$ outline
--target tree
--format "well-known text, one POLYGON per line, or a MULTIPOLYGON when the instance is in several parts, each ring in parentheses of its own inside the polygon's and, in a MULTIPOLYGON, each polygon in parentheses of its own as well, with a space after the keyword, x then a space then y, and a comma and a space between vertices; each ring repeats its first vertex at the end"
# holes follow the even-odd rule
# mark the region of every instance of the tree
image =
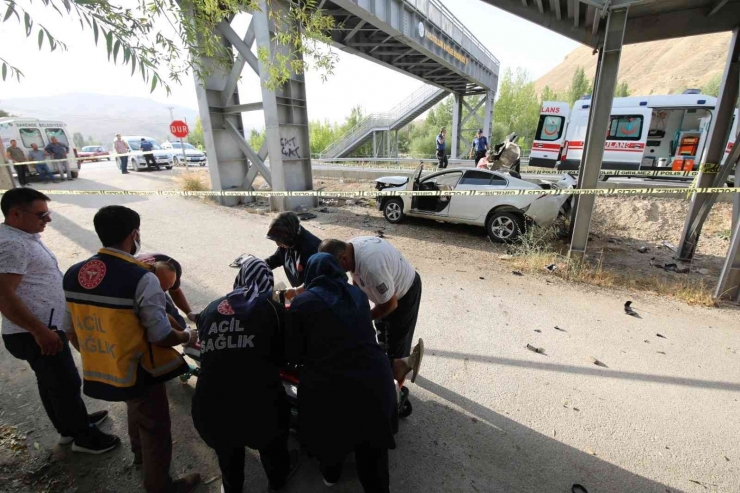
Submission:
POLYGON ((721 83, 721 79, 722 75, 718 73, 713 76, 701 89, 701 93, 715 97, 718 97, 721 83))
POLYGON ((190 132, 187 139, 189 143, 196 147, 200 148, 205 145, 204 142, 202 122, 200 117, 196 117, 194 128, 190 132))
POLYGON ((81 148, 85 146, 86 144, 84 137, 80 132, 75 132, 73 135, 73 141, 75 145, 77 148, 81 148))
POLYGON ((541 102, 550 101, 569 101, 569 95, 557 92, 553 90, 548 86, 545 86, 542 91, 540 97, 541 102))
POLYGON ((628 83, 624 82, 620 83, 618 83, 615 88, 614 97, 625 97, 630 96, 631 92, 629 88, 628 83))
POLYGON ((535 91, 535 85, 528 73, 522 69, 517 69, 515 74, 508 68, 504 74, 499 86, 499 97, 494 106, 495 123, 494 125, 493 142, 502 142, 508 133, 516 132, 520 138, 519 144, 523 151, 529 150, 535 134, 539 118, 540 104, 535 91))
POLYGON ((249 145, 258 153, 263 144, 265 140, 265 133, 264 129, 260 131, 255 129, 251 129, 249 138, 248 139, 249 145))
MULTIPOLYGON (((60 17, 78 20, 82 29, 91 31, 94 43, 104 44, 110 62, 130 65, 132 75, 139 69, 142 79, 148 83, 153 92, 160 83, 170 93, 169 81, 180 83, 183 75, 193 71, 201 81, 218 69, 229 69, 235 60, 232 50, 224 46, 216 30, 218 24, 244 10, 254 11, 259 9, 259 0, 182 0, 178 2, 170 0, 153 0, 128 3, 125 7, 112 3, 116 0, 40 0, 44 7, 55 10, 60 17), (160 73, 160 67, 168 71, 166 75, 160 73)), ((291 72, 303 73, 311 64, 321 71, 323 77, 332 73, 338 55, 327 46, 331 41, 330 34, 334 27, 334 18, 317 9, 315 0, 289 3, 287 10, 272 10, 283 8, 275 0, 266 0, 270 13, 270 20, 275 23, 277 34, 275 41, 279 48, 272 57, 263 49, 258 50, 258 58, 266 64, 269 75, 264 84, 272 90, 288 81, 291 72), (302 61, 295 60, 300 54, 302 61)), ((14 19, 26 37, 37 36, 40 51, 45 46, 50 50, 67 50, 67 45, 56 38, 49 27, 36 22, 27 8, 33 0, 2 0, 6 6, 2 22, 14 19)), ((19 82, 23 74, 20 69, 4 58, 0 52, 0 71, 3 80, 15 76, 19 82)))
POLYGON ((591 95, 593 89, 591 80, 586 77, 583 67, 578 67, 573 76, 569 90, 569 99, 568 100, 571 106, 578 100, 585 95, 591 95))
POLYGON ((12 115, 4 110, 0 109, 0 118, 3 117, 11 117, 12 115))

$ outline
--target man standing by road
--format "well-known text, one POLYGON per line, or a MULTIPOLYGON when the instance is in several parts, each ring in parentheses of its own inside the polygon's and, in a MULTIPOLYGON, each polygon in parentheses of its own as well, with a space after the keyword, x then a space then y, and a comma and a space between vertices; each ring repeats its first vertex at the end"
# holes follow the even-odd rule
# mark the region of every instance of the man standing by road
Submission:
POLYGON ((46 158, 46 153, 42 150, 38 149, 37 143, 31 143, 32 149, 29 153, 29 162, 33 162, 38 173, 44 184, 46 184, 50 181, 56 183, 52 173, 46 163, 44 162, 46 158))
MULTIPOLYGON (((0 205, 6 221, 0 226, 0 311, 2 315, 2 336, 7 350, 16 358, 28 362, 36 376, 40 398, 48 417, 61 436, 58 443, 65 445, 72 443, 72 451, 94 454, 101 454, 114 449, 120 444, 120 438, 100 432, 96 425, 105 420, 109 412, 101 411, 88 415, 80 393, 81 381, 71 353, 65 332, 57 330, 64 318, 65 303, 61 272, 54 254, 41 242, 40 235, 51 220, 47 203, 50 199, 38 191, 28 188, 17 188, 4 193, 0 205)), ((65 325, 64 330, 72 330, 65 325)))
POLYGON ((413 267, 393 245, 379 238, 367 236, 353 238, 347 243, 334 239, 324 240, 319 247, 319 252, 329 253, 337 259, 344 270, 351 273, 354 284, 361 288, 375 305, 371 312, 378 335, 379 342, 385 347, 387 355, 392 362, 394 377, 401 385, 407 374, 413 370, 412 382, 416 378, 423 354, 423 341, 420 339, 412 354, 411 348, 421 300, 422 284, 420 277, 413 267))
MULTIPOLYGON (((127 142, 123 140, 120 133, 116 135, 116 139, 114 142, 114 151, 118 154, 126 154, 130 152, 130 148, 127 142)), ((120 167, 122 174, 127 174, 128 156, 120 156, 116 159, 118 159, 120 163, 120 167)))
POLYGON ((443 169, 447 167, 448 163, 447 155, 446 150, 446 131, 445 127, 441 127, 440 133, 436 138, 436 155, 438 159, 438 168, 443 169))
POLYGON ((22 149, 17 146, 17 141, 13 139, 14 140, 10 140, 10 146, 6 149, 6 153, 11 161, 14 163, 14 168, 17 174, 20 187, 25 187, 28 183, 28 168, 26 164, 26 157, 23 152, 22 149))
POLYGON ((144 156, 147 166, 151 165, 155 166, 158 171, 160 168, 156 161, 152 151, 153 151, 153 144, 149 141, 142 137, 140 146, 142 151, 144 152, 144 156))
POLYGON ((60 176, 60 181, 64 181, 65 177, 63 176, 66 172, 66 179, 71 181, 73 179, 70 170, 70 166, 68 161, 66 161, 69 150, 69 147, 65 144, 60 143, 56 137, 52 137, 50 142, 45 148, 46 153, 56 160, 63 160, 56 163, 57 164, 60 176))
POLYGON ((191 474, 174 482, 170 475, 172 452, 171 422, 165 382, 188 371, 189 367, 173 346, 195 342, 194 332, 176 330, 172 327, 165 311, 165 296, 150 266, 137 261, 134 257, 140 247, 140 216, 134 211, 122 206, 105 206, 94 216, 94 226, 103 247, 96 255, 70 268, 63 277, 69 317, 74 322, 75 334, 74 342, 82 357, 85 395, 112 402, 126 401, 128 416, 128 428, 135 464, 142 464, 144 485, 147 493, 190 493, 200 481, 199 474, 191 474))
POLYGON ((480 160, 482 158, 486 156, 486 152, 489 148, 487 138, 483 134, 483 130, 479 129, 477 133, 477 137, 473 141, 470 154, 472 157, 474 154, 474 162, 477 164, 480 160))

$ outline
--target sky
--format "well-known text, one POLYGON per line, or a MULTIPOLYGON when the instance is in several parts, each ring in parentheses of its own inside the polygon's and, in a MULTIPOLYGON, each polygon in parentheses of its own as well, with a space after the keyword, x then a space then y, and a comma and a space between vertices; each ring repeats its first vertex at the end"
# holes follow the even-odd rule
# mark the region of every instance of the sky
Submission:
MULTIPOLYGON (((0 109, 6 99, 58 95, 73 92, 89 92, 103 94, 151 98, 159 102, 197 108, 193 77, 187 74, 180 85, 171 83, 172 92, 169 98, 164 90, 149 91, 149 84, 143 82, 140 76, 130 76, 130 68, 114 65, 108 61, 104 45, 95 47, 91 30, 81 31, 78 21, 60 18, 52 9, 43 9, 41 2, 34 2, 30 9, 37 21, 46 25, 57 38, 67 43, 69 51, 50 53, 46 46, 39 52, 36 30, 29 39, 24 37, 23 27, 13 20, 0 24, 0 56, 21 69, 26 76, 20 81, 0 81, 0 109)), ((577 47, 577 43, 478 0, 442 0, 449 9, 501 62, 503 69, 525 68, 535 80, 560 63, 568 53, 577 47)), ((340 59, 328 81, 322 82, 319 73, 309 71, 306 75, 309 118, 314 119, 342 122, 353 106, 360 105, 366 113, 387 111, 422 85, 420 81, 355 56, 339 51, 340 59)), ((246 68, 239 93, 243 102, 260 101, 259 79, 246 68)), ((245 114, 245 126, 261 126, 261 113, 245 114)), ((248 20, 246 16, 233 22, 237 33, 245 32, 248 20)))

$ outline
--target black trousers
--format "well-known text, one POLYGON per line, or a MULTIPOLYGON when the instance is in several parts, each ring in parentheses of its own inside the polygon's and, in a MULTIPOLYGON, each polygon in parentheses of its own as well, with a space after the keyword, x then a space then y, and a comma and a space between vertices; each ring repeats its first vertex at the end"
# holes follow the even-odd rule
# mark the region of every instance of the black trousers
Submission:
POLYGON ((406 357, 410 355, 415 328, 417 322, 422 292, 422 283, 419 274, 415 273, 414 282, 408 291, 398 302, 398 306, 391 314, 384 318, 375 321, 375 327, 378 333, 378 340, 385 349, 388 356, 391 360, 406 357))
POLYGON ((159 169, 159 165, 158 165, 154 156, 152 153, 145 153, 144 155, 146 164, 149 166, 153 166, 159 169))
POLYGON ((484 150, 482 151, 476 151, 474 161, 476 165, 480 160, 481 159, 486 156, 486 152, 488 152, 484 150))
POLYGON ((438 159, 438 168, 443 169, 447 167, 448 163, 448 159, 447 155, 445 151, 438 150, 436 154, 436 155, 438 159))
MULTIPOLYGON (((390 485, 388 459, 388 450, 384 448, 376 448, 365 445, 358 445, 355 449, 355 455, 359 479, 363 487, 365 493, 390 493, 390 485)), ((333 463, 320 462, 320 468, 323 476, 326 481, 332 483, 336 483, 340 478, 343 466, 343 461, 338 463, 333 463)))
POLYGON ((24 165, 15 165, 14 167, 17 174, 19 184, 24 185, 28 184, 28 166, 24 165))
POLYGON ((89 425, 86 407, 81 397, 81 380, 72 356, 66 336, 63 332, 58 332, 64 344, 62 350, 53 356, 41 354, 41 350, 34 338, 30 333, 3 335, 5 346, 9 353, 18 359, 28 362, 36 376, 40 398, 47 414, 57 431, 64 436, 75 437, 89 431, 89 425))
MULTIPOLYGON (((287 431, 265 447, 259 450, 260 459, 272 489, 279 489, 285 485, 290 469, 290 458, 287 446, 288 436, 287 431)), ((222 474, 222 481, 225 493, 242 493, 244 480, 245 452, 245 447, 219 447, 215 449, 222 474)))

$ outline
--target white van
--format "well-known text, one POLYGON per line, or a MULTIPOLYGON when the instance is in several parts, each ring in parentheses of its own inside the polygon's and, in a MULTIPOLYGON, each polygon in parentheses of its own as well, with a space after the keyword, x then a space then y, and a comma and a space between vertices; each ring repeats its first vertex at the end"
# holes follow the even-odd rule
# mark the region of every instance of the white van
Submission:
POLYGON ((565 135, 570 113, 570 105, 566 102, 553 102, 547 101, 542 103, 538 125, 534 140, 531 148, 529 166, 544 167, 554 168, 559 159, 562 146, 565 139, 565 135))
MULTIPOLYGON (((73 179, 78 177, 80 168, 78 162, 73 159, 76 154, 71 134, 63 122, 51 120, 43 120, 32 118, 6 117, 0 119, 0 137, 6 149, 10 145, 10 140, 15 140, 26 156, 32 149, 31 144, 35 143, 42 150, 50 143, 52 137, 56 137, 59 142, 68 146, 70 150, 68 154, 70 170, 73 179)), ((53 173, 58 173, 58 168, 54 165, 57 163, 51 163, 49 167, 53 173)), ((35 170, 31 165, 30 171, 35 174, 35 170)))
MULTIPOLYGON (((684 171, 697 169, 707 140, 707 134, 713 117, 716 101, 715 97, 698 94, 614 98, 601 168, 608 170, 679 170, 684 171)), ((533 144, 530 165, 551 168, 556 166, 560 170, 578 170, 582 158, 591 102, 588 98, 576 102, 566 118, 564 131, 559 127, 564 122, 553 116, 554 109, 562 113, 565 103, 543 102, 537 133, 533 144), (560 144, 559 153, 554 153, 555 144, 560 144), (562 130, 563 137, 557 137, 562 130)), ((737 125, 733 123, 733 129, 725 156, 729 153, 734 137, 737 125)))

